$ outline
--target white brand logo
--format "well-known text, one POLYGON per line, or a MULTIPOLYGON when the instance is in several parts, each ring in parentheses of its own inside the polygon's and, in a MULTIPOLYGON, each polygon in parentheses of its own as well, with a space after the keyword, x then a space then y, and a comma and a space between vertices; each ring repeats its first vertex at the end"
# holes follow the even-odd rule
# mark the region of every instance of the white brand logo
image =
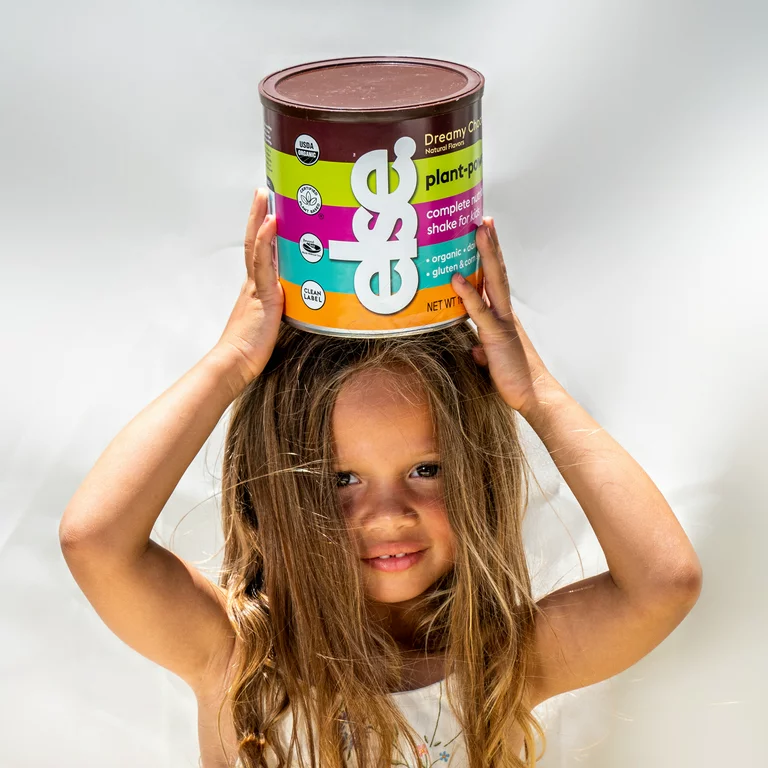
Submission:
POLYGON ((412 157, 416 149, 416 142, 408 136, 399 138, 394 146, 396 158, 393 167, 399 178, 397 189, 390 193, 387 149, 373 150, 361 156, 352 167, 351 180, 353 194, 360 205, 353 217, 353 232, 357 242, 329 240, 329 259, 360 262, 355 272, 354 287, 358 299, 370 311, 380 314, 392 314, 406 308, 418 290, 419 275, 414 260, 418 256, 416 236, 418 223, 417 211, 409 202, 417 188, 417 171, 412 157), (391 264, 395 260, 394 268, 401 277, 401 286, 392 294, 391 277, 391 264), (375 193, 368 188, 368 177, 375 173, 375 193), (371 279, 378 274, 378 295, 371 288, 371 279), (398 221, 402 223, 395 240, 389 240, 398 221), (374 227, 368 227, 373 217, 372 211, 378 214, 374 227))

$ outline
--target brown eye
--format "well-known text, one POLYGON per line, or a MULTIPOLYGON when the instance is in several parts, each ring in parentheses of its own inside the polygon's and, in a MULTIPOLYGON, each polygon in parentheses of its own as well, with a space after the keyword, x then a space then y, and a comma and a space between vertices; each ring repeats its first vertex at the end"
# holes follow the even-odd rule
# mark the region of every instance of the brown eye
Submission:
POLYGON ((337 481, 336 483, 337 487, 345 487, 355 483, 351 483, 351 478, 355 477, 351 473, 345 472, 337 472, 336 475, 337 481))
POLYGON ((415 472, 419 473, 419 477, 426 478, 431 478, 435 477, 439 474, 440 468, 439 464, 422 464, 416 468, 415 472))

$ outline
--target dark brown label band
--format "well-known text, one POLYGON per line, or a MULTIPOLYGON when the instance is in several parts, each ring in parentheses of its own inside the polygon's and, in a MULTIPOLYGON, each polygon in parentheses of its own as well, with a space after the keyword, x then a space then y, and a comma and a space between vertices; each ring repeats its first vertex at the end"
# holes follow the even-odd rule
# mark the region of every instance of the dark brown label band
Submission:
POLYGON ((375 149, 388 149, 388 162, 395 162, 394 146, 395 140, 408 135, 417 143, 413 160, 439 156, 471 146, 482 138, 481 102, 479 101, 442 115, 389 122, 335 122, 320 120, 305 120, 264 109, 264 128, 265 142, 279 152, 296 155, 305 165, 320 160, 335 162, 355 162, 362 154, 375 149))

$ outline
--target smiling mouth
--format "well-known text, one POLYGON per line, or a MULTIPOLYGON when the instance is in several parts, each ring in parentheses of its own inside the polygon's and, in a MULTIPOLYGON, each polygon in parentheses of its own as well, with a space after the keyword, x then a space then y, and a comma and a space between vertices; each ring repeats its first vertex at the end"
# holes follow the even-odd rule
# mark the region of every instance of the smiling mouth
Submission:
POLYGON ((422 556, 427 550, 421 550, 398 556, 385 556, 370 558, 364 558, 363 560, 370 569, 387 573, 404 572, 423 560, 422 556))
POLYGON ((361 558, 369 561, 374 560, 400 559, 409 555, 418 554, 427 550, 417 550, 409 552, 396 555, 389 555, 381 556, 370 558, 361 558))

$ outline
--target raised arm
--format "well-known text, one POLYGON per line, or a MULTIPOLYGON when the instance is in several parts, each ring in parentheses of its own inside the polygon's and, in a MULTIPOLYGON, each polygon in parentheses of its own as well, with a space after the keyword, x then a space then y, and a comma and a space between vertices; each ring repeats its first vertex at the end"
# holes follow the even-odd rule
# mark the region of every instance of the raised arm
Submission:
POLYGON ((491 218, 485 220, 476 237, 484 273, 484 297, 457 273, 452 283, 478 328, 481 345, 474 352, 477 363, 488 366, 494 382, 504 401, 524 416, 541 439, 584 512, 604 552, 609 570, 551 593, 537 602, 541 610, 536 620, 536 655, 531 701, 534 705, 554 695, 604 680, 630 667, 667 637, 693 607, 702 587, 702 570, 696 552, 662 494, 638 463, 555 380, 534 348, 511 305, 509 285, 502 253, 491 218))
POLYGON ((225 360, 209 354, 140 413, 113 439, 66 507, 59 530, 62 552, 75 581, 106 625, 131 648, 180 676, 196 691, 217 648, 224 644, 229 630, 223 592, 193 566, 150 539, 151 530, 176 485, 233 398, 225 360))
POLYGON ((247 277, 223 335, 213 349, 169 389, 147 406, 113 439, 67 505, 59 529, 62 552, 73 577, 106 625, 130 647, 181 677, 197 692, 203 684, 207 668, 230 634, 223 591, 191 565, 150 539, 152 529, 175 487, 233 399, 262 371, 274 347, 282 313, 283 295, 274 270, 271 245, 275 232, 275 217, 266 217, 266 193, 263 189, 254 197, 245 238, 247 277))
POLYGON ((695 551, 665 498, 637 462, 555 381, 536 387, 537 394, 523 414, 542 440, 587 517, 605 554, 609 570, 554 591, 537 602, 542 611, 536 622, 536 667, 532 678, 535 701, 541 701, 558 694, 605 680, 629 668, 653 650, 679 625, 697 601, 702 586, 702 569, 695 551))

